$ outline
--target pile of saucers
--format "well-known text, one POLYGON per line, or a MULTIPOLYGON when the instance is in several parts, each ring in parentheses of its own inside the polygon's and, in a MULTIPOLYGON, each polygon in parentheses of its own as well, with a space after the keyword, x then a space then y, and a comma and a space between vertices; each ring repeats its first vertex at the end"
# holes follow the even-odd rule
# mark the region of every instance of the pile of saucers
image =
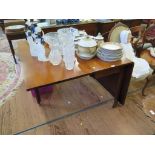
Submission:
POLYGON ((100 48, 99 49, 98 48, 97 55, 101 60, 106 61, 116 61, 121 59, 123 55, 122 50, 122 48, 120 44, 119 43, 109 42, 105 42, 107 43, 102 44, 100 48))

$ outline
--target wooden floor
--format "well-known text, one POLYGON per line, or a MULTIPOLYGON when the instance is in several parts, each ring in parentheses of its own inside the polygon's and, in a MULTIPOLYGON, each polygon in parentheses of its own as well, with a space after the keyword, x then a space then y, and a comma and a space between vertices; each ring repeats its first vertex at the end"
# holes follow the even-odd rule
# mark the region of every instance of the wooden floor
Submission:
MULTIPOLYGON (((55 85, 53 93, 50 93, 43 96, 42 106, 39 106, 36 101, 28 91, 27 93, 24 87, 24 82, 17 92, 16 96, 2 106, 0 108, 0 134, 43 134, 155 134, 155 124, 150 118, 146 116, 142 110, 140 105, 145 98, 141 96, 140 88, 142 85, 142 83, 136 83, 130 87, 130 92, 128 95, 125 106, 120 107, 112 109, 113 99, 112 97, 100 84, 90 77, 85 77, 78 79, 74 80, 55 85), (88 107, 90 109, 84 109, 88 107), (101 104, 97 106, 100 102, 101 104)), ((148 96, 155 94, 155 80, 147 90, 148 96)))
MULTIPOLYGON (((47 95, 42 96, 42 102, 40 107, 32 96, 31 93, 25 90, 24 82, 18 90, 15 96, 13 97, 3 105, 0 108, 0 134, 31 134, 35 135, 42 134, 106 134, 155 134, 155 123, 148 117, 144 113, 142 109, 142 104, 143 100, 151 96, 155 95, 155 77, 153 77, 149 86, 146 90, 147 94, 146 98, 141 96, 141 89, 145 81, 131 83, 128 95, 124 106, 113 109, 112 107, 113 101, 112 97, 100 84, 90 77, 85 77, 70 81, 55 85, 53 93, 45 94, 47 95)), ((7 44, 6 47, 2 48, 2 51, 9 51, 7 44)))

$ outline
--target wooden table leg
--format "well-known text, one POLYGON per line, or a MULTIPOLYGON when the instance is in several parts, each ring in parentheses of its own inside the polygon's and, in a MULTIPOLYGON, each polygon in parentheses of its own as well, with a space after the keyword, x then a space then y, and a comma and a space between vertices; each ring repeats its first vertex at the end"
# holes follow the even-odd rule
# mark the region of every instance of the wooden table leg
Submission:
POLYGON ((98 78, 100 79, 96 78, 96 79, 102 86, 103 84, 103 87, 107 89, 111 94, 114 98, 114 103, 112 107, 114 108, 115 107, 118 105, 119 97, 122 86, 123 72, 124 71, 121 71, 117 73, 112 73, 109 75, 98 78))
POLYGON ((114 97, 114 101, 113 108, 117 106, 118 104, 120 92, 122 85, 123 76, 123 72, 120 72, 118 75, 118 79, 116 85, 116 91, 114 97))
POLYGON ((105 88, 109 91, 114 98, 114 102, 113 107, 116 107, 118 104, 118 102, 123 105, 125 104, 125 101, 128 90, 129 85, 131 78, 133 67, 134 64, 132 63, 130 64, 120 68, 114 68, 110 70, 108 74, 102 71, 93 75, 94 78, 105 88))
POLYGON ((40 104, 41 100, 40 93, 39 94, 39 90, 40 89, 36 88, 33 90, 35 91, 37 103, 40 104))
POLYGON ((145 90, 147 87, 149 83, 149 78, 147 76, 146 81, 144 87, 142 89, 142 96, 146 96, 145 91, 145 90))
POLYGON ((112 108, 113 108, 117 107, 118 103, 118 101, 116 97, 114 99, 114 104, 113 102, 112 108))
POLYGON ((15 56, 15 52, 13 47, 12 42, 9 38, 8 40, 10 47, 14 60, 14 61, 17 65, 17 62, 15 56))
POLYGON ((124 105, 125 104, 125 100, 127 95, 130 82, 132 76, 133 66, 134 68, 134 63, 130 64, 124 67, 123 76, 121 84, 122 85, 120 90, 119 99, 118 99, 120 103, 120 104, 124 105))

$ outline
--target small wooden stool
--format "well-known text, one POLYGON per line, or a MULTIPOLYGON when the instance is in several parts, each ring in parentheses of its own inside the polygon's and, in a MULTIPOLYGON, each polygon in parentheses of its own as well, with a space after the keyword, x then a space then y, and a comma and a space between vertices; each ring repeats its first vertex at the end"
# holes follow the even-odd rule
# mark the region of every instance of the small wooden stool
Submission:
POLYGON ((25 28, 25 26, 23 25, 12 25, 14 26, 9 26, 5 28, 5 33, 9 43, 12 54, 15 62, 17 65, 17 62, 15 56, 15 52, 12 44, 12 40, 25 39, 26 39, 25 28))

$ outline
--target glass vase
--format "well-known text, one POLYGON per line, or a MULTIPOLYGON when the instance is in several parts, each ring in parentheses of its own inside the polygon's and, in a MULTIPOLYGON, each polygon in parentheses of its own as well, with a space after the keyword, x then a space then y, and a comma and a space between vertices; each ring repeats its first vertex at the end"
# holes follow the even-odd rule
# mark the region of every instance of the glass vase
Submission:
POLYGON ((58 36, 59 36, 61 51, 62 49, 63 60, 65 64, 65 68, 68 70, 72 70, 74 68, 75 62, 75 51, 74 38, 73 31, 72 33, 71 28, 62 28, 64 29, 60 29, 56 32, 58 32, 58 36))

